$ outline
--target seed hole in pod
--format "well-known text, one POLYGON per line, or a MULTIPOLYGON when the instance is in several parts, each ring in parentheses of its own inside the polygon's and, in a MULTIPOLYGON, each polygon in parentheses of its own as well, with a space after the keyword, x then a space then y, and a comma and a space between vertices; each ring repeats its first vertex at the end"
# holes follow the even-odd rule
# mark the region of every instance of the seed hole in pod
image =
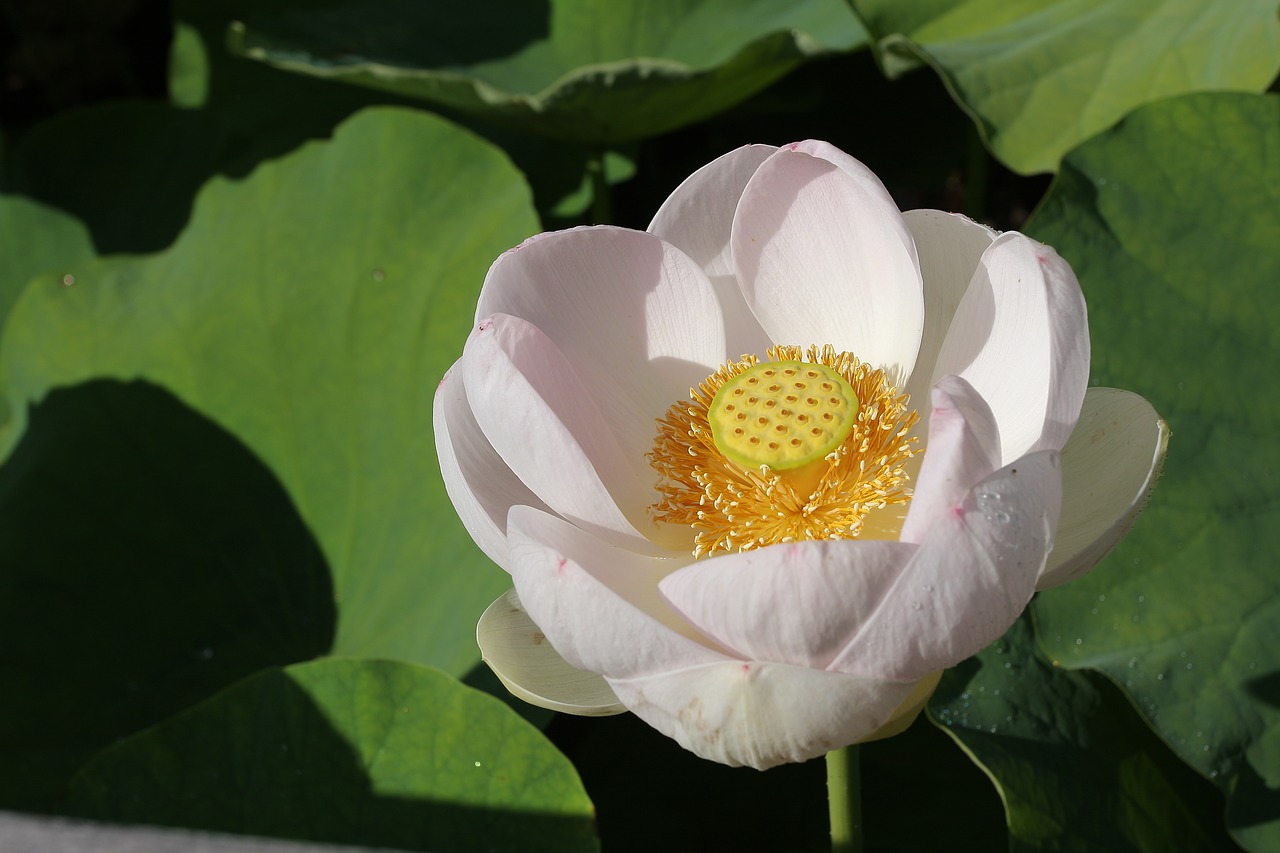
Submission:
POLYGON ((798 397, 795 395, 788 395, 784 398, 786 402, 794 404, 798 401, 798 397))
POLYGON ((774 427, 774 431, 779 434, 784 434, 789 430, 784 424, 779 424, 774 427))
POLYGON ((833 414, 829 412, 824 412, 822 415, 822 419, 827 422, 831 422, 834 418, 833 414))
POLYGON ((780 386, 777 384, 773 384, 768 387, 768 391, 772 393, 776 393, 780 390, 780 386))
POLYGON ((744 412, 740 412, 734 417, 738 421, 745 421, 747 416, 744 412))
POLYGON ((822 434, 822 429, 815 427, 810 430, 811 435, 818 436, 822 434))
POLYGON ((808 415, 805 414, 801 414, 797 417, 797 421, 802 424, 808 423, 810 419, 808 415))
POLYGON ((733 396, 741 396, 745 393, 743 388, 737 388, 733 390, 733 396))
POLYGON ((757 423, 761 426, 766 426, 769 424, 769 420, 767 417, 761 416, 757 418, 757 423))
POLYGON ((772 369, 768 369, 763 372, 766 377, 770 377, 774 376, 776 371, 772 369))
POLYGON ((745 434, 743 428, 734 428, 734 434, 739 437, 745 434))
POLYGON ((735 410, 735 406, 731 403, 725 405, 724 410, 726 412, 732 412, 735 410))
POLYGON ((794 376, 796 372, 793 368, 788 368, 783 372, 787 376, 794 376))
POLYGON ((806 399, 806 404, 811 407, 815 407, 818 405, 818 401, 815 397, 810 397, 806 399))
POLYGON ((829 403, 835 407, 839 407, 843 401, 838 397, 833 396, 829 398, 829 403))
POLYGON ((747 399, 748 404, 753 405, 758 402, 758 397, 752 396, 747 399))
POLYGON ((800 381, 794 382, 794 388, 800 390, 804 390, 807 386, 807 384, 800 381))
POLYGON ((791 410, 785 408, 779 411, 779 417, 788 418, 793 414, 791 410))
POLYGON ((760 439, 756 436, 751 436, 748 441, 752 446, 760 444, 760 439))
POLYGON ((765 408, 769 408, 770 409, 774 408, 777 404, 776 400, 766 400, 763 404, 765 408))
POLYGON ((771 441, 767 445, 769 450, 776 451, 779 447, 779 443, 771 441))
MULTIPOLYGON (((810 379, 814 379, 818 378, 819 374, 815 371, 811 370, 806 371, 806 376, 810 379)), ((829 384, 828 382, 824 384, 829 384)))
POLYGON ((789 443, 791 447, 797 447, 801 446, 802 442, 799 438, 792 438, 789 443))

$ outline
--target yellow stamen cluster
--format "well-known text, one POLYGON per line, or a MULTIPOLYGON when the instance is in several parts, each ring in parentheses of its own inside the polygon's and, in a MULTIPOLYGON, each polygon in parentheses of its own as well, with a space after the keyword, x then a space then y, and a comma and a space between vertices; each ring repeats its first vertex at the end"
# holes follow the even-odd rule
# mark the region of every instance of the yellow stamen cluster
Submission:
MULTIPOLYGON (((882 371, 828 345, 820 347, 777 346, 768 350, 765 364, 753 355, 722 366, 690 392, 690 402, 677 402, 658 421, 658 434, 649 459, 659 478, 657 488, 661 499, 649 510, 655 521, 692 527, 696 531, 694 557, 750 549, 783 542, 857 537, 868 512, 909 501, 905 467, 917 439, 908 435, 919 418, 882 371), (746 379, 765 376, 765 368, 786 369, 796 363, 817 365, 835 372, 853 390, 852 406, 832 404, 836 411, 857 412, 846 438, 823 456, 800 467, 741 464, 766 457, 744 457, 727 444, 721 409, 729 398, 721 390, 747 386, 746 379), (715 432, 720 431, 722 442, 718 447, 715 432)), ((832 375, 826 370, 817 370, 825 381, 832 375)))

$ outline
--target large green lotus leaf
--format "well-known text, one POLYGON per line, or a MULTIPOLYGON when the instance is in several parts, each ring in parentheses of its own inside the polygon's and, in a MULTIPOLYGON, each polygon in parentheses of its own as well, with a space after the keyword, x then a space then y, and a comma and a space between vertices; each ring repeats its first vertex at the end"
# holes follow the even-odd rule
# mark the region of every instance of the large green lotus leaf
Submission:
POLYGON ((929 704, 929 718, 954 738, 990 775, 1004 802, 1012 850, 1115 851, 1122 850, 1199 853, 1238 849, 1226 835, 1221 816, 1222 800, 1207 782, 1178 760, 1145 725, 1119 691, 1098 675, 1056 668, 1037 650, 1029 617, 1023 617, 1000 641, 946 674, 929 704))
POLYGON ((960 105, 970 112, 995 155, 1014 170, 1026 174, 1055 170, 1066 152, 1111 125, 1136 107, 1169 96, 1208 90, 1264 91, 1280 70, 1280 26, 1276 0, 1237 0, 1209 3, 1198 0, 933 0, 906 4, 897 0, 849 0, 877 41, 883 68, 893 77, 924 60, 940 74, 960 105))
POLYGON ((336 620, 330 575, 317 544, 278 481, 241 443, 152 384, 96 381, 54 391, 32 411, 28 429, 0 471, 0 649, 0 808, 39 810, 56 808, 70 774, 87 758, 118 739, 153 724, 264 667, 309 659, 330 649, 336 620))
POLYGON ((102 752, 72 779, 69 810, 74 815, 117 822, 161 824, 258 835, 429 851, 491 851, 567 853, 597 850, 591 803, 571 763, 535 729, 495 699, 466 687, 439 671, 402 662, 330 659, 266 671, 231 686, 207 702, 102 752))
POLYGON ((458 522, 439 480, 432 434, 432 397, 440 376, 461 350, 484 271, 496 255, 538 229, 527 187, 501 153, 435 117, 399 108, 362 112, 339 128, 332 143, 311 143, 288 157, 263 165, 244 181, 213 179, 198 197, 190 224, 170 250, 152 256, 112 258, 83 266, 68 289, 59 278, 35 278, 13 309, 0 352, 0 382, 11 401, 12 419, 0 428, 0 448, 10 448, 21 432, 26 401, 40 398, 50 388, 100 377, 141 377, 162 385, 244 441, 279 477, 320 543, 332 571, 339 616, 334 652, 418 660, 462 676, 475 661, 474 620, 503 587, 504 576, 484 562, 458 522))
POLYGON ((11 306, 29 279, 40 273, 54 271, 63 275, 72 274, 76 264, 94 256, 93 243, 84 225, 72 216, 32 200, 16 196, 0 195, 0 234, 5 235, 0 247, 0 331, 11 306))
POLYGON ((1065 667, 1100 669, 1123 688, 1164 741, 1228 795, 1227 821, 1235 836, 1251 850, 1280 850, 1280 576, 1275 567, 1280 548, 1280 340, 1280 242, 1280 97, 1219 94, 1188 96, 1148 106, 1066 158, 1061 175, 1031 229, 1075 265, 1089 302, 1095 382, 1138 390, 1150 399, 1174 430, 1163 477, 1141 522, 1106 562, 1084 579, 1042 595, 1036 606, 1042 642, 1065 667))
POLYGON ((534 132, 592 145, 608 145, 653 136, 712 116, 761 90, 810 57, 854 48, 866 39, 853 14, 838 0, 585 0, 482 0, 467 4, 425 4, 411 0, 274 0, 223 4, 237 19, 231 28, 233 49, 285 69, 393 91, 534 132))

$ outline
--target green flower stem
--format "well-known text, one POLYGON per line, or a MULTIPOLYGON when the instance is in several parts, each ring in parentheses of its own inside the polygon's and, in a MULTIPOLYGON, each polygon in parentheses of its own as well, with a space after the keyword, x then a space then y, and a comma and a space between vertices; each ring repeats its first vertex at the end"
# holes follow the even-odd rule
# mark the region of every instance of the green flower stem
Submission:
POLYGON ((592 224, 609 224, 612 219, 612 208, 610 194, 605 167, 605 151, 601 148, 594 148, 589 152, 586 167, 591 182, 592 194, 592 205, 591 214, 592 224))
POLYGON ((863 848, 862 815, 859 782, 859 753, 857 744, 829 752, 826 756, 831 845, 832 853, 861 853, 863 848))
POLYGON ((986 215, 986 199, 988 176, 988 154, 980 132, 971 124, 968 142, 968 153, 965 186, 965 212, 970 218, 978 222, 983 222, 986 215))

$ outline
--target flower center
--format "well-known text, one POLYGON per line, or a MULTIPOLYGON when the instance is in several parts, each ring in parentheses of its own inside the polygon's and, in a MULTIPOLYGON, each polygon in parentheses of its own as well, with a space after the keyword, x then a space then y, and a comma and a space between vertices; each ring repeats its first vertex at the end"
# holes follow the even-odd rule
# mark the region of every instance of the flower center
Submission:
POLYGON ((658 475, 659 500, 649 510, 655 521, 692 527, 695 558, 722 551, 743 551, 781 542, 857 537, 863 530, 865 516, 872 511, 905 504, 910 498, 905 467, 917 440, 909 435, 919 416, 883 373, 828 345, 821 347, 776 346, 768 350, 766 362, 752 355, 720 367, 690 393, 691 402, 674 404, 658 422, 658 434, 648 458, 658 475))
POLYGON ((842 443, 855 426, 859 403, 853 388, 845 378, 829 366, 798 361, 757 363, 725 382, 713 398, 708 415, 714 443, 724 456, 747 469, 765 465, 779 471, 796 469, 821 459, 842 443))

